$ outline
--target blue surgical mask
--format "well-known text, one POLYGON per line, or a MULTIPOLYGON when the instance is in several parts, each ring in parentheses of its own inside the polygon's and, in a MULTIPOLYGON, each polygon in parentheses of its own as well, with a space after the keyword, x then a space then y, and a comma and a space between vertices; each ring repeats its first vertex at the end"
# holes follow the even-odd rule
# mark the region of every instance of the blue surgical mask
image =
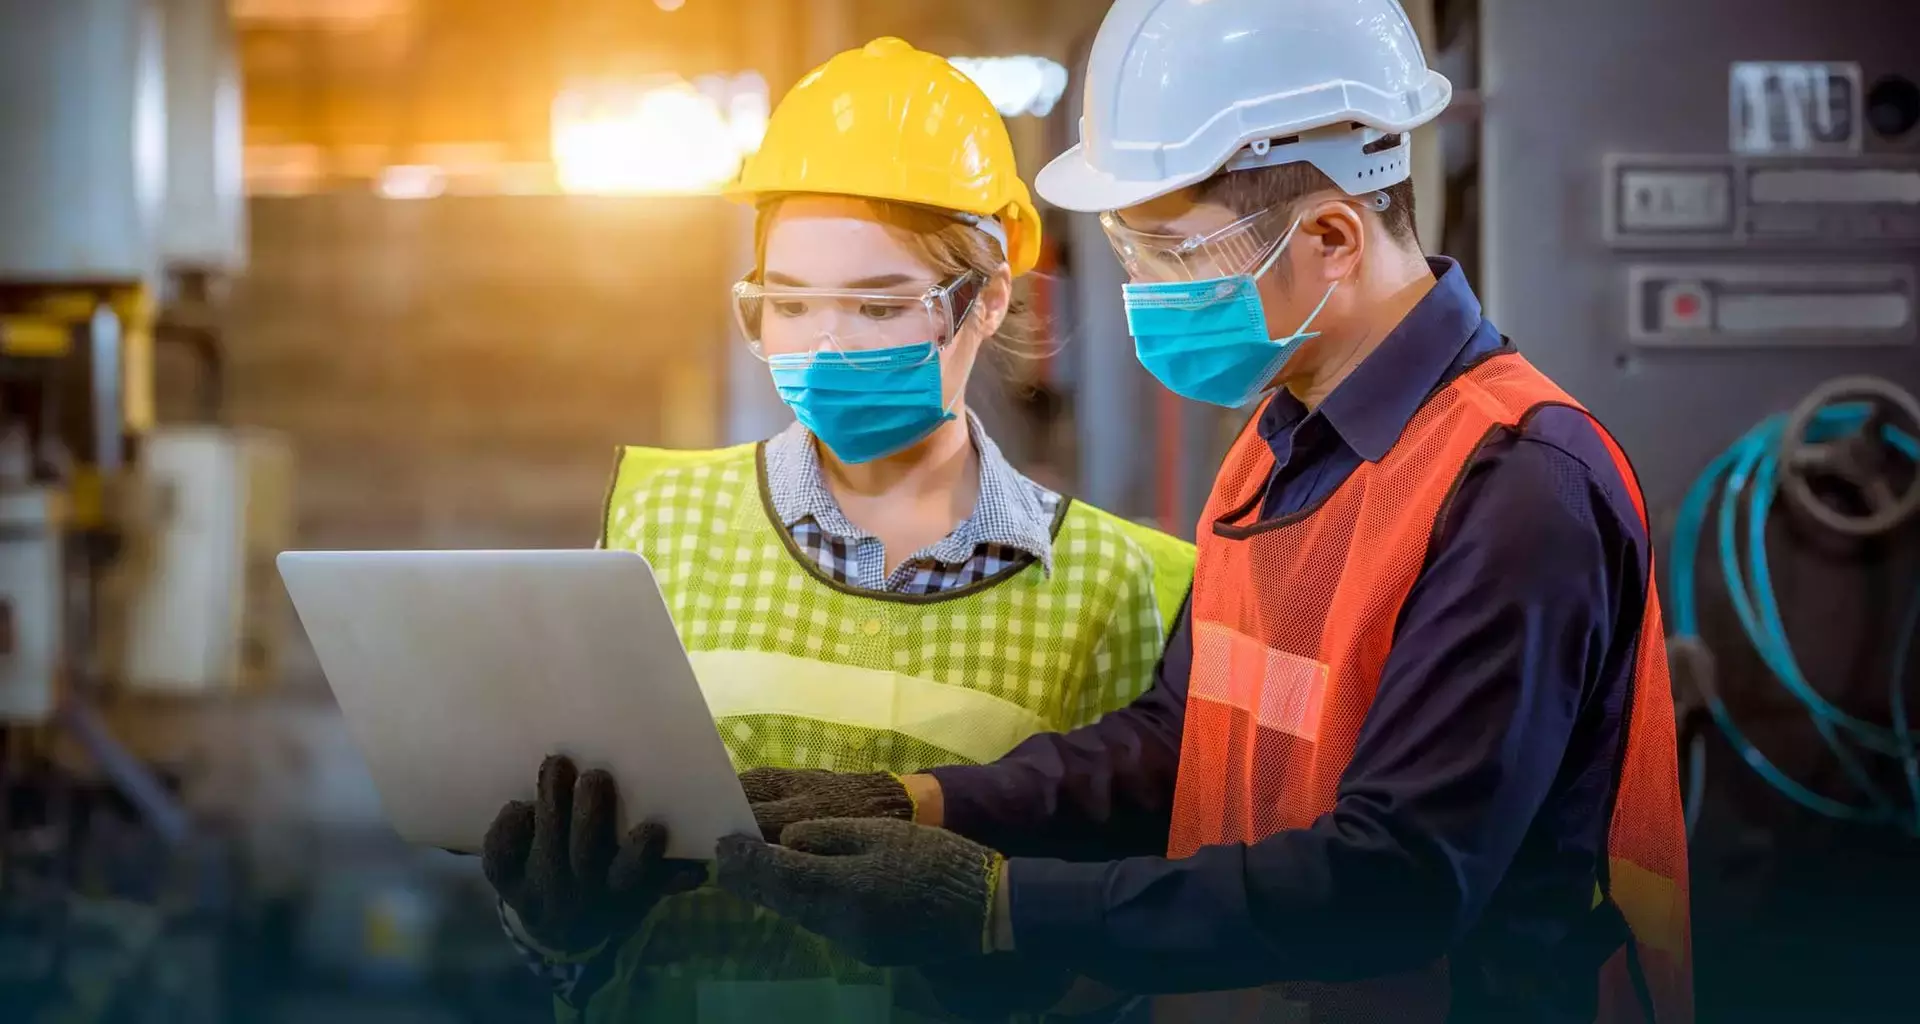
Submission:
POLYGON ((1193 400, 1234 409, 1245 405, 1263 393, 1301 342, 1319 336, 1307 330, 1338 286, 1334 283, 1299 328, 1285 338, 1269 338, 1264 308, 1256 286, 1257 279, 1271 269, 1299 226, 1297 220, 1268 257, 1251 272, 1192 281, 1130 283, 1123 286, 1125 311, 1139 361, 1172 392, 1193 400))
POLYGON ((841 460, 851 464, 866 463, 904 450, 928 437, 944 423, 956 418, 942 399, 941 362, 932 342, 853 353, 825 350, 809 354, 777 354, 767 359, 777 391, 799 420, 841 460))

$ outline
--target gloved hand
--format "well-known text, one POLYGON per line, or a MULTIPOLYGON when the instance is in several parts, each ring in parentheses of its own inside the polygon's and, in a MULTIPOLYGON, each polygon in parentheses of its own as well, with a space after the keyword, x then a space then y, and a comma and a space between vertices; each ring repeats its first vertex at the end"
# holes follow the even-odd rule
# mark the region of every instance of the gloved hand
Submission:
POLYGON ((775 843, 788 825, 804 821, 843 818, 885 818, 912 820, 915 805, 897 776, 885 772, 846 774, 816 769, 788 769, 761 767, 740 774, 740 780, 766 841, 775 843))
POLYGON ((636 825, 623 840, 617 834, 618 791, 610 774, 597 769, 580 774, 570 759, 559 755, 548 757, 539 768, 536 803, 513 801, 504 806, 484 837, 482 864, 485 875, 503 901, 514 910, 529 937, 556 953, 588 952, 611 936, 634 929, 662 897, 698 887, 706 876, 704 863, 664 858, 668 830, 653 820, 636 825))
POLYGON ((947 831, 896 820, 870 818, 809 821, 786 827, 777 846, 738 836, 722 838, 718 853, 718 882, 728 892, 763 906, 842 947, 862 961, 873 966, 913 966, 982 956, 988 951, 990 906, 1003 859, 997 852, 947 831))

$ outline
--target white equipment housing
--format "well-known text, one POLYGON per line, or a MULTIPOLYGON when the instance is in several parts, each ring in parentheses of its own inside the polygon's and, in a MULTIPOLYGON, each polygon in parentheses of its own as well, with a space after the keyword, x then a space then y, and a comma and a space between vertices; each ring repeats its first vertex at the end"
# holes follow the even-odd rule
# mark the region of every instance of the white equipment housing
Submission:
POLYGON ((285 440, 273 433, 196 426, 159 428, 143 441, 140 468, 147 492, 157 495, 156 519, 125 567, 124 590, 117 595, 125 617, 123 661, 115 674, 130 690, 187 696, 257 690, 276 679, 288 608, 273 560, 292 540, 293 455, 285 440))
POLYGON ((150 280, 156 269, 156 238, 165 188, 167 138, 161 43, 157 12, 147 0, 0 0, 0 167, 6 168, 6 185, 0 189, 0 281, 23 283, 137 283, 150 280))
POLYGON ((243 179, 243 126, 241 84, 233 30, 224 0, 162 0, 166 110, 166 189, 159 242, 160 259, 168 268, 231 275, 243 271, 247 256, 247 228, 243 179))
POLYGON ((65 658, 66 646, 64 630, 63 508, 61 492, 50 488, 19 488, 0 493, 0 653, 0 726, 46 722, 55 709, 59 677, 65 658))

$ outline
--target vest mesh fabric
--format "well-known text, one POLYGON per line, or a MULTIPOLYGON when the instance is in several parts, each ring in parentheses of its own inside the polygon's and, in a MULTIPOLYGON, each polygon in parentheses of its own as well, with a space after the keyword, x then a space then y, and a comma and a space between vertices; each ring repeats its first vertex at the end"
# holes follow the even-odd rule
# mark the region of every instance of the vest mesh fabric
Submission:
MULTIPOLYGON (((1257 842, 1283 830, 1307 828, 1332 809, 1389 655, 1399 614, 1426 560, 1435 525, 1471 457, 1497 429, 1513 429, 1544 404, 1581 408, 1517 354, 1490 357, 1429 398, 1382 461, 1363 465, 1315 510, 1269 523, 1257 523, 1258 507, 1274 465, 1271 450, 1250 428, 1234 443, 1203 517, 1193 604, 1194 653, 1169 855, 1187 857, 1203 846, 1257 842)), ((1691 1020, 1686 848, 1679 795, 1672 706, 1657 596, 1650 590, 1641 629, 1628 732, 1608 841, 1608 892, 1633 929, 1635 949, 1663 1023, 1691 1020)), ((1448 1013, 1445 962, 1426 970, 1357 985, 1276 985, 1272 998, 1310 1008, 1313 1021, 1438 1021, 1448 1013)), ((1640 1019, 1622 954, 1602 970, 1601 1020, 1640 1019)), ((1167 1000, 1162 1019, 1233 1019, 1193 1001, 1167 1000)), ((1637 484, 1624 456, 1609 437, 1606 443, 1644 521, 1637 484)))
MULTIPOLYGON (((625 449, 609 493, 602 545, 647 556, 682 634, 737 769, 772 766, 903 773, 994 758, 1034 731, 1071 729, 1128 703, 1148 686, 1168 627, 1191 577, 1193 547, 1077 503, 1066 502, 1056 531, 1052 574, 1035 564, 980 584, 930 596, 878 594, 835 584, 795 551, 766 506, 756 446, 706 452, 625 449)), ((612 979, 587 1005, 588 1020, 694 1020, 698 988, 713 983, 828 978, 844 983, 893 987, 897 1021, 930 1012, 908 975, 876 971, 841 955, 824 941, 711 887, 665 901, 621 950, 612 979)))

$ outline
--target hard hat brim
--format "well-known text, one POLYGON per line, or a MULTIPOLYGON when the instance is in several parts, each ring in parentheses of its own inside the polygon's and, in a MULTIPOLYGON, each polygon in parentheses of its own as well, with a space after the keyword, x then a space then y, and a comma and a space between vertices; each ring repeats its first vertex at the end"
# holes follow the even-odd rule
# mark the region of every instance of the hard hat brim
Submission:
POLYGON ((1086 159, 1083 144, 1077 144, 1044 166, 1035 181, 1035 188, 1042 198, 1053 206, 1073 212, 1096 213, 1122 210, 1160 197, 1201 181, 1211 173, 1142 181, 1123 180, 1094 168, 1086 159))

